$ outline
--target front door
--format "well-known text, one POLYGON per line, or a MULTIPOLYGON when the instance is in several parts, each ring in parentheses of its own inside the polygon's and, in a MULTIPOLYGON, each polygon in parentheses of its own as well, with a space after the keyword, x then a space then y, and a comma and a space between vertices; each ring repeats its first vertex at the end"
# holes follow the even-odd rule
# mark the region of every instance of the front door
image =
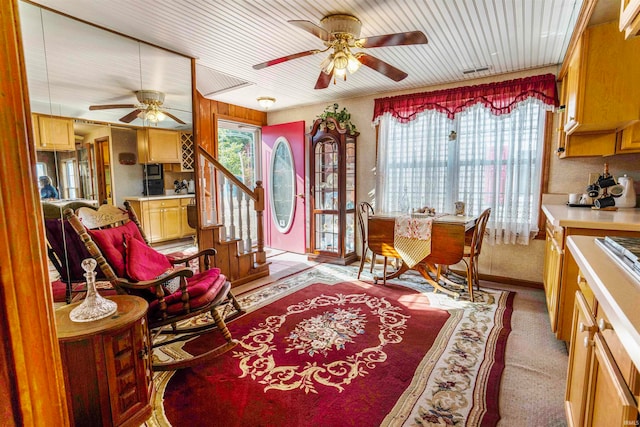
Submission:
POLYGON ((265 194, 265 211, 264 215, 265 231, 265 246, 271 248, 302 254, 306 252, 305 175, 305 148, 304 121, 262 127, 262 160, 265 194))

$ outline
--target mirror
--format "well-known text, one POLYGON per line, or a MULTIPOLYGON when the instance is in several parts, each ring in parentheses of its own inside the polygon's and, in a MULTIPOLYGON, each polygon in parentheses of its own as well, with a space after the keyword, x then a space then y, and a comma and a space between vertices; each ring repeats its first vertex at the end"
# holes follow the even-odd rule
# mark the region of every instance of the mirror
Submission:
MULTIPOLYGON (((45 216, 61 217, 63 206, 72 201, 82 201, 97 205, 106 203, 122 206, 127 197, 141 197, 145 193, 142 160, 138 156, 139 132, 146 129, 174 131, 174 135, 190 133, 192 128, 192 75, 190 58, 76 20, 30 3, 21 2, 19 9, 36 152, 36 172, 38 177, 48 177, 53 192, 46 194, 45 216), (47 214, 46 209, 55 210, 47 214)), ((187 180, 194 176, 179 165, 170 165, 162 190, 173 188, 174 179, 187 180)))

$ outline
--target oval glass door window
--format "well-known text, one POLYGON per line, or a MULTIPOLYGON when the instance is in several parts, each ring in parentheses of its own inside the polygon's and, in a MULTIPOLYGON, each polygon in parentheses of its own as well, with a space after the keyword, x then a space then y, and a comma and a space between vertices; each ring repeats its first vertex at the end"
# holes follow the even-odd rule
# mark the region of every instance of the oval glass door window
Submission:
POLYGON ((295 193, 296 187, 295 170, 292 151, 289 143, 285 137, 279 137, 276 141, 273 148, 272 154, 270 176, 270 203, 273 221, 278 231, 284 233, 288 232, 293 223, 295 208, 295 193))

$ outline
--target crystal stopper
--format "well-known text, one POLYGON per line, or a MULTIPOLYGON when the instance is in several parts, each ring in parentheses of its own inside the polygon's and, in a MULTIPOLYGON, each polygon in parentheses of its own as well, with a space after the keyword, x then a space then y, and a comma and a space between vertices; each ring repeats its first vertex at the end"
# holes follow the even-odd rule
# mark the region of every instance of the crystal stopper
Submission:
POLYGON ((82 303, 73 309, 70 313, 70 319, 75 322, 88 322, 98 320, 109 316, 117 311, 117 304, 113 301, 107 299, 103 297, 97 292, 95 282, 96 272, 94 271, 97 263, 93 258, 88 258, 82 261, 81 265, 84 270, 87 284, 86 289, 86 296, 82 303))

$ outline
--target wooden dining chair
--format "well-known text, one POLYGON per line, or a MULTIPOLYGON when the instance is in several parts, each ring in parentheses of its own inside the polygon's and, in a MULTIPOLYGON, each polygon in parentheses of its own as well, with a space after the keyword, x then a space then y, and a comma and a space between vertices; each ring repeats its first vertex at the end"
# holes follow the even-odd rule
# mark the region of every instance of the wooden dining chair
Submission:
POLYGON ((474 301, 473 290, 474 284, 477 290, 479 290, 479 285, 478 264, 487 224, 491 213, 491 208, 487 208, 481 213, 476 222, 470 244, 465 246, 464 250, 463 259, 462 259, 466 266, 467 272, 466 280, 471 301, 474 301))
MULTIPOLYGON (((361 239, 361 244, 362 252, 360 264, 357 277, 359 280, 365 263, 367 252, 371 251, 370 273, 372 273, 376 260, 376 253, 369 248, 368 243, 367 222, 369 216, 374 215, 374 208, 367 202, 362 202, 358 205, 357 214, 357 218, 361 239)), ((383 272, 383 282, 385 282, 387 263, 387 257, 384 257, 383 272)))

